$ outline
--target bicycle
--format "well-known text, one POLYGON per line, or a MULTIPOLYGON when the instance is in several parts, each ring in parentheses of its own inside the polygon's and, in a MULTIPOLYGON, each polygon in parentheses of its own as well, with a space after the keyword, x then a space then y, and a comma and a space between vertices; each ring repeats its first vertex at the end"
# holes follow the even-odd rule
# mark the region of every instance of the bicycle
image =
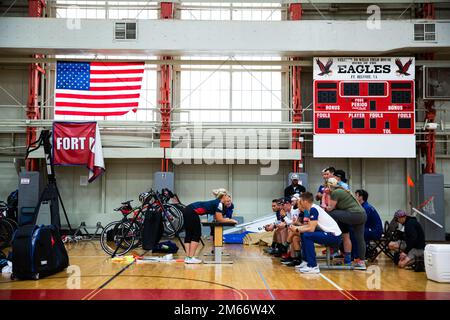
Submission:
POLYGON ((9 207, 6 202, 2 201, 0 201, 0 250, 4 249, 10 246, 12 242, 15 230, 17 230, 18 226, 17 224, 13 219, 7 218, 7 213, 10 208, 9 207))
POLYGON ((100 243, 102 248, 107 254, 112 255, 116 252, 116 255, 123 255, 133 248, 135 248, 141 244, 141 237, 140 233, 143 226, 143 214, 142 205, 133 208, 131 205, 132 200, 127 200, 129 201, 121 202, 122 206, 114 209, 114 211, 120 211, 124 217, 121 220, 112 222, 105 226, 100 236, 100 243), (124 234, 126 230, 128 234, 124 234), (119 253, 118 249, 122 249, 119 253), (134 242, 138 239, 137 243, 134 242), (129 217, 131 213, 131 218, 129 217))
POLYGON ((100 237, 101 246, 105 252, 113 257, 124 255, 132 249, 141 245, 142 241, 143 222, 145 213, 149 210, 153 210, 155 214, 162 214, 164 230, 162 236, 169 237, 177 236, 183 225, 183 218, 182 209, 177 208, 175 204, 169 204, 165 198, 164 200, 157 191, 151 190, 140 194, 139 198, 141 205, 134 208, 131 207, 132 200, 123 202, 121 207, 114 209, 115 211, 119 211, 125 216, 119 221, 114 221, 108 224, 104 229, 100 237))

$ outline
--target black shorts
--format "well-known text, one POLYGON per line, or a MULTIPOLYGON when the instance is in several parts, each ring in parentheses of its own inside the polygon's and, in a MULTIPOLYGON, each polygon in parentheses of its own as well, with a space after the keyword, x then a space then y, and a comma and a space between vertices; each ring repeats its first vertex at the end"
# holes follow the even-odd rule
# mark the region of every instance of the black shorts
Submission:
POLYGON ((197 215, 191 207, 187 206, 183 211, 184 222, 185 234, 185 238, 184 242, 186 243, 195 242, 199 242, 201 237, 201 225, 199 215, 197 215))

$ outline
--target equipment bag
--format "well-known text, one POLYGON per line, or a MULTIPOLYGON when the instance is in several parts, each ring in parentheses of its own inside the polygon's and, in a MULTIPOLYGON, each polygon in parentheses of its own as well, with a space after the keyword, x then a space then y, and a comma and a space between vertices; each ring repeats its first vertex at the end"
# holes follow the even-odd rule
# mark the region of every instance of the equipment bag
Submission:
POLYGON ((17 221, 18 201, 18 190, 14 190, 16 191, 11 192, 8 197, 7 200, 7 204, 8 208, 6 217, 15 221, 16 223, 17 221))
POLYGON ((145 217, 143 225, 142 244, 142 248, 145 250, 153 250, 154 246, 158 243, 161 238, 163 234, 163 226, 161 214, 159 213, 158 209, 153 207, 149 207, 149 209, 145 213, 145 217))
POLYGON ((67 252, 61 238, 59 231, 55 226, 51 225, 46 226, 42 225, 38 226, 34 225, 26 225, 19 228, 15 233, 12 244, 12 279, 32 279, 36 280, 60 272, 69 266, 69 260, 67 252))
POLYGON ((152 253, 177 253, 179 248, 178 247, 174 242, 170 241, 163 241, 165 242, 161 242, 154 246, 152 253))

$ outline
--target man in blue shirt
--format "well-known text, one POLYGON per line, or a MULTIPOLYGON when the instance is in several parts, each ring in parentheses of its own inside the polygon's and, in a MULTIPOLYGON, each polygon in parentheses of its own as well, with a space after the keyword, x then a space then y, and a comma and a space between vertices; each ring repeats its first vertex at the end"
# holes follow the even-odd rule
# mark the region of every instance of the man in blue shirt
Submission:
POLYGON ((350 190, 350 188, 347 182, 348 182, 346 178, 345 171, 341 170, 336 170, 334 174, 334 176, 338 181, 338 185, 346 190, 350 190))
POLYGON ((382 221, 378 213, 374 207, 367 201, 369 196, 368 191, 361 189, 355 191, 355 196, 358 201, 365 210, 367 218, 365 225, 365 229, 364 236, 367 247, 371 240, 378 240, 381 238, 383 231, 382 221))

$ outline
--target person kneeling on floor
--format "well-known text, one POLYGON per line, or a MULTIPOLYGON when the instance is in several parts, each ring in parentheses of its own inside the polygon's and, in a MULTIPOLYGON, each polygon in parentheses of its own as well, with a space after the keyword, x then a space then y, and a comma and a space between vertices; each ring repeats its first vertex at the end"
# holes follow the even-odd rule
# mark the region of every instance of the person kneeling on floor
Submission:
POLYGON ((402 210, 395 211, 394 217, 396 221, 404 226, 404 241, 395 241, 389 243, 389 249, 392 250, 401 251, 398 267, 403 268, 414 265, 417 261, 423 261, 424 257, 425 239, 424 232, 421 226, 415 217, 408 216, 406 212, 402 210))
POLYGON ((310 192, 306 192, 300 195, 299 208, 309 215, 309 220, 308 224, 300 226, 290 226, 291 230, 300 234, 302 243, 302 254, 304 261, 296 267, 301 273, 307 273, 312 274, 321 273, 316 261, 315 243, 321 244, 327 246, 339 244, 342 233, 336 221, 325 211, 319 206, 313 203, 314 196, 310 192), (316 227, 319 227, 321 231, 316 231, 316 227))

